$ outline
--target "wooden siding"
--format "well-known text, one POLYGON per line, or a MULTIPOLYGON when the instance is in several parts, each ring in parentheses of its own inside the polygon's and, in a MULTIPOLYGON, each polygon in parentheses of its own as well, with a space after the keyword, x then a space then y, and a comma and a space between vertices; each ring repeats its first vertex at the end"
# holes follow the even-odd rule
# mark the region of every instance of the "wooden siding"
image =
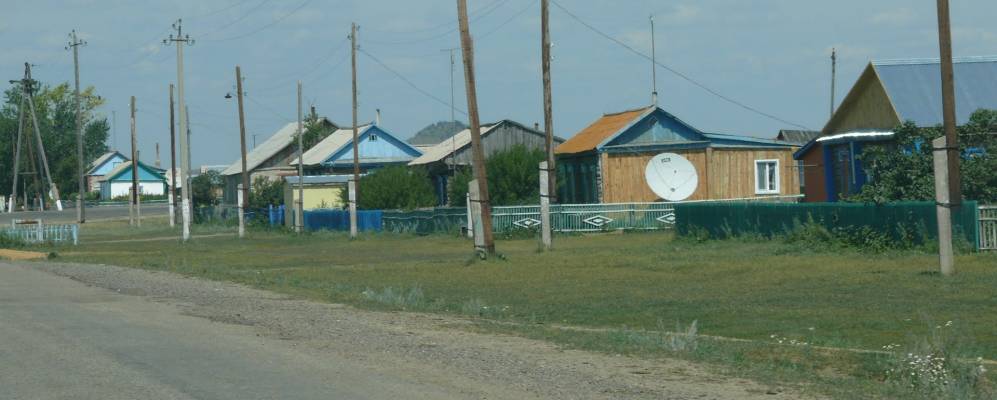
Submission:
POLYGON ((826 202, 828 198, 824 154, 824 149, 822 145, 817 144, 806 153, 802 159, 804 166, 805 175, 804 202, 826 202))
MULTIPOLYGON (((522 128, 514 124, 506 123, 495 128, 482 138, 482 142, 484 153, 486 158, 498 152, 508 149, 517 145, 523 145, 530 149, 546 149, 545 136, 522 128)), ((471 145, 467 145, 462 149, 458 149, 455 159, 457 164, 462 165, 470 165, 472 161, 471 145)))
POLYGON ((858 81, 837 110, 822 132, 823 135, 842 133, 859 130, 891 130, 901 122, 882 83, 876 74, 874 68, 870 65, 861 76, 858 81))
MULTIPOLYGON (((706 149, 673 151, 689 159, 699 174, 699 185, 694 193, 688 200, 715 200, 739 198, 761 197, 765 195, 755 195, 755 160, 779 159, 780 173, 780 195, 799 195, 799 182, 796 164, 792 157, 792 149, 737 149, 715 148, 708 153, 706 149)), ((657 153, 646 153, 642 154, 602 154, 603 197, 602 202, 607 203, 636 202, 653 202, 661 200, 648 186, 645 179, 646 166, 657 153)))

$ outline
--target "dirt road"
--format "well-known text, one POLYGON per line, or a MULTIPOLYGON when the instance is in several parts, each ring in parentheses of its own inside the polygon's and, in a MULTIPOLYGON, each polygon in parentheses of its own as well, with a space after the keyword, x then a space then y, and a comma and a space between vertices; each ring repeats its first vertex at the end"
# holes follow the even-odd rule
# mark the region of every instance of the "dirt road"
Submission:
POLYGON ((714 375, 681 361, 657 362, 559 349, 554 345, 520 338, 470 333, 452 327, 458 319, 419 314, 370 312, 343 306, 309 302, 230 284, 186 278, 176 275, 105 266, 34 263, 0 263, 0 392, 0 397, 14 399, 532 399, 761 399, 798 398, 791 394, 768 395, 764 386, 714 375))

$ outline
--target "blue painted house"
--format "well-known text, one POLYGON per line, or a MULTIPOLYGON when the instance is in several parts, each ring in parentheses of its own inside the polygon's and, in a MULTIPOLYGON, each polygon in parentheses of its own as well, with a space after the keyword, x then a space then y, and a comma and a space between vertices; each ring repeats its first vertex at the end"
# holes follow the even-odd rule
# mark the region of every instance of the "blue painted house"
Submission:
MULTIPOLYGON (((803 190, 806 202, 835 202, 860 191, 871 178, 862 164, 861 155, 868 146, 880 146, 893 144, 894 129, 903 122, 910 121, 923 128, 942 125, 941 75, 939 59, 916 59, 912 60, 874 61, 869 64, 822 131, 821 136, 798 150, 794 156, 803 172, 803 190)), ((973 113, 980 109, 997 109, 997 57, 970 57, 954 59, 954 71, 957 119, 958 124, 965 124, 973 113)))
MULTIPOLYGON (((420 151, 403 140, 399 139, 385 129, 374 124, 358 127, 358 152, 361 171, 365 172, 393 165, 405 165, 422 155, 420 151)), ((320 175, 346 173, 353 173, 353 128, 343 128, 335 131, 302 155, 303 165, 306 170, 306 175, 320 175)), ((296 167, 299 162, 296 158, 290 162, 291 167, 296 167)))
POLYGON ((99 157, 90 164, 86 176, 86 181, 89 191, 96 192, 100 190, 99 180, 119 165, 130 160, 118 151, 112 151, 104 154, 99 157))
MULTIPOLYGON (((129 195, 132 184, 132 162, 126 162, 120 164, 105 175, 100 181, 100 188, 101 198, 106 200, 129 195)), ((139 162, 138 177, 139 190, 142 195, 164 195, 166 192, 166 179, 164 175, 165 171, 139 162)))
POLYGON ((742 135, 707 133, 696 128, 658 107, 647 107, 618 113, 606 114, 556 148, 559 183, 559 202, 567 204, 652 202, 663 201, 646 180, 651 160, 661 154, 677 154, 688 160, 694 168, 697 183, 694 193, 684 200, 712 200, 799 195, 799 188, 792 157, 794 146, 788 142, 757 138, 742 135))

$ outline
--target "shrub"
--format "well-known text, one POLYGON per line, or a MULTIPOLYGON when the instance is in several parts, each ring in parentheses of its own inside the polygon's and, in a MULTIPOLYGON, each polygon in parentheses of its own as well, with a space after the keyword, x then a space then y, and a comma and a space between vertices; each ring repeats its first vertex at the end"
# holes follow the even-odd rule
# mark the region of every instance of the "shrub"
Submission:
MULTIPOLYGON (((411 210, 435 206, 437 201, 427 172, 420 168, 413 169, 403 166, 393 166, 377 170, 361 178, 359 185, 358 208, 370 210, 411 210)), ((341 192, 342 204, 348 204, 348 194, 346 190, 341 192)))
POLYGON ((284 202, 284 183, 280 180, 274 180, 261 176, 257 176, 253 181, 251 185, 252 187, 249 196, 248 207, 251 209, 264 209, 271 205, 282 205, 284 202))
MULTIPOLYGON (((488 188, 491 202, 493 206, 506 206, 511 205, 534 204, 539 203, 539 163, 545 159, 544 152, 539 149, 530 149, 523 145, 516 145, 506 150, 498 152, 488 157, 486 164, 486 168, 488 175, 488 188)), ((474 179, 471 168, 464 168, 450 181, 449 190, 450 206, 463 207, 466 203, 466 196, 469 182, 474 179)))

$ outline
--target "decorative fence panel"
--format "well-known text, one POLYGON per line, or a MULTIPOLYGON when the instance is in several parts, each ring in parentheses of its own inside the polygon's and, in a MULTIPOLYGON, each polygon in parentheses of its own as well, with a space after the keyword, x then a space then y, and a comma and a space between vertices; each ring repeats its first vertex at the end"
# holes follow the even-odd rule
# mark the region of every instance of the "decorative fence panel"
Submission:
POLYGON ((51 243, 59 244, 70 243, 74 245, 78 244, 79 232, 79 226, 74 224, 48 225, 44 225, 40 224, 17 224, 13 227, 0 229, 0 235, 15 240, 21 241, 28 244, 51 243))
POLYGON ((979 230, 980 242, 980 249, 993 251, 997 249, 997 206, 983 206, 979 208, 979 220, 980 226, 979 230))

